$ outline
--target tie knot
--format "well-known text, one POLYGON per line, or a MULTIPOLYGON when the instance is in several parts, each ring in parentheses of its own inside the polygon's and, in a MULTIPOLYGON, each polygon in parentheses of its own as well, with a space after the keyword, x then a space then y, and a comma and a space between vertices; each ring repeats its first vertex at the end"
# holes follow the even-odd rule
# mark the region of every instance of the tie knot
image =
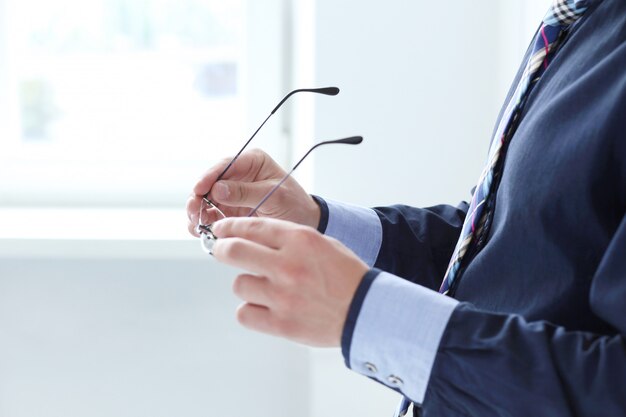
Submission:
POLYGON ((553 4, 548 11, 543 20, 544 25, 567 27, 576 21, 584 12, 588 6, 588 0, 553 0, 553 4))

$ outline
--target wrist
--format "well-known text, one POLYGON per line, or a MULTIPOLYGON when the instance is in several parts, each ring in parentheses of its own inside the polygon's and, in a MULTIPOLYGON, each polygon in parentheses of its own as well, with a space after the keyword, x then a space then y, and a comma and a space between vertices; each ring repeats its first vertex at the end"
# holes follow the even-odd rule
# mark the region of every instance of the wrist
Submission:
POLYGON ((322 210, 321 209, 320 204, 317 199, 313 196, 309 195, 308 203, 306 211, 306 215, 304 220, 306 225, 319 230, 318 228, 322 214, 322 210))

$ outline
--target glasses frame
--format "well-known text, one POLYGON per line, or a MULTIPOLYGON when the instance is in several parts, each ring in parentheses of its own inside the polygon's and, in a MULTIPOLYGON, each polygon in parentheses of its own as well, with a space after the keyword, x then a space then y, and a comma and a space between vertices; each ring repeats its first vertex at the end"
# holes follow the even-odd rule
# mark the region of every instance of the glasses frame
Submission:
MULTIPOLYGON (((246 217, 252 217, 257 211, 272 195, 293 173, 309 154, 314 150, 321 146, 333 144, 341 144, 356 145, 361 143, 363 139, 360 135, 350 137, 320 142, 312 146, 296 164, 279 181, 259 202, 256 206, 252 208, 246 217)), ((200 238, 201 246, 207 253, 212 254, 212 250, 215 243, 218 239, 213 232, 210 225, 202 225, 199 220, 199 224, 197 228, 200 238)), ((200 220, 204 210, 211 209, 216 209, 224 218, 228 217, 207 198, 203 196, 200 208, 199 218, 200 220), (203 205, 205 202, 211 207, 205 209, 203 205)))
MULTIPOLYGON (((209 197, 211 190, 210 188, 202 197, 199 210, 198 223, 196 230, 200 237, 201 248, 207 253, 212 254, 212 250, 217 238, 211 229, 211 224, 205 224, 201 221, 206 210, 212 209, 217 211, 223 218, 227 217, 209 197)), ((290 92, 279 102, 246 142, 224 169, 217 177, 214 183, 220 180, 233 165, 252 140, 271 117, 289 98, 295 94, 302 92, 307 92, 333 96, 338 94, 341 91, 336 87, 322 87, 324 88, 297 89, 290 92)), ((271 196, 291 175, 295 170, 312 151, 321 146, 329 144, 346 144, 355 145, 361 143, 363 139, 361 136, 353 136, 345 138, 323 141, 313 145, 293 167, 261 200, 248 214, 247 217, 253 216, 257 211, 271 196)))
MULTIPOLYGON (((215 182, 219 181, 232 166, 241 154, 271 117, 290 97, 298 93, 305 92, 313 93, 332 96, 339 95, 340 89, 336 87, 323 87, 319 88, 297 89, 290 92, 286 95, 283 98, 274 108, 266 118, 255 131, 224 169, 218 176, 215 182)), ((215 206, 207 196, 210 194, 211 188, 203 196, 211 205, 215 206)))

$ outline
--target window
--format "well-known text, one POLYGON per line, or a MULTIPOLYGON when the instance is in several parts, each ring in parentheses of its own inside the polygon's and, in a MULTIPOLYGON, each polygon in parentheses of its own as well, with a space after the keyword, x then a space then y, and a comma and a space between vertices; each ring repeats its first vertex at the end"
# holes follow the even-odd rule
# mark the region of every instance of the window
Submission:
MULTIPOLYGON (((34 0, 0 0, 0 205, 181 205, 194 180, 215 160, 235 151, 249 133, 248 114, 253 122, 259 120, 286 88, 281 84, 284 61, 282 47, 281 1, 256 2, 243 0, 64 0, 49 2, 34 0), (257 108, 250 98, 252 89, 260 90, 267 102, 257 108), (262 57, 254 52, 259 44, 265 44, 273 51, 262 57)), ((279 141, 280 135, 270 130, 265 135, 279 141)))

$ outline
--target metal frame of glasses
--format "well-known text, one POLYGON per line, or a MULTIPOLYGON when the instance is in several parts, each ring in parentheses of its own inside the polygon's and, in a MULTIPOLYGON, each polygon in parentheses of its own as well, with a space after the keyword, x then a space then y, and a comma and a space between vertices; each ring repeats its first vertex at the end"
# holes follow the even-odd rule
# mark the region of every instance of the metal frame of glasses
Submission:
MULTIPOLYGON (((290 92, 281 100, 255 131, 224 169, 218 176, 215 182, 219 181, 233 165, 252 140, 275 112, 294 94, 302 92, 307 92, 333 96, 337 95, 340 90, 336 87, 322 87, 324 88, 301 89, 297 89, 290 92)), ((222 211, 210 200, 209 195, 212 189, 210 189, 202 198, 199 210, 198 223, 195 230, 199 233, 202 250, 212 255, 212 250, 217 238, 211 229, 211 224, 202 224, 203 213, 207 210, 216 209, 221 216, 226 217, 222 211)), ((271 196, 292 174, 308 155, 317 148, 324 145, 335 144, 343 144, 356 145, 362 142, 363 138, 359 135, 345 138, 324 141, 317 143, 310 148, 304 155, 259 202, 255 207, 250 210, 247 217, 253 216, 257 211, 271 196)))

